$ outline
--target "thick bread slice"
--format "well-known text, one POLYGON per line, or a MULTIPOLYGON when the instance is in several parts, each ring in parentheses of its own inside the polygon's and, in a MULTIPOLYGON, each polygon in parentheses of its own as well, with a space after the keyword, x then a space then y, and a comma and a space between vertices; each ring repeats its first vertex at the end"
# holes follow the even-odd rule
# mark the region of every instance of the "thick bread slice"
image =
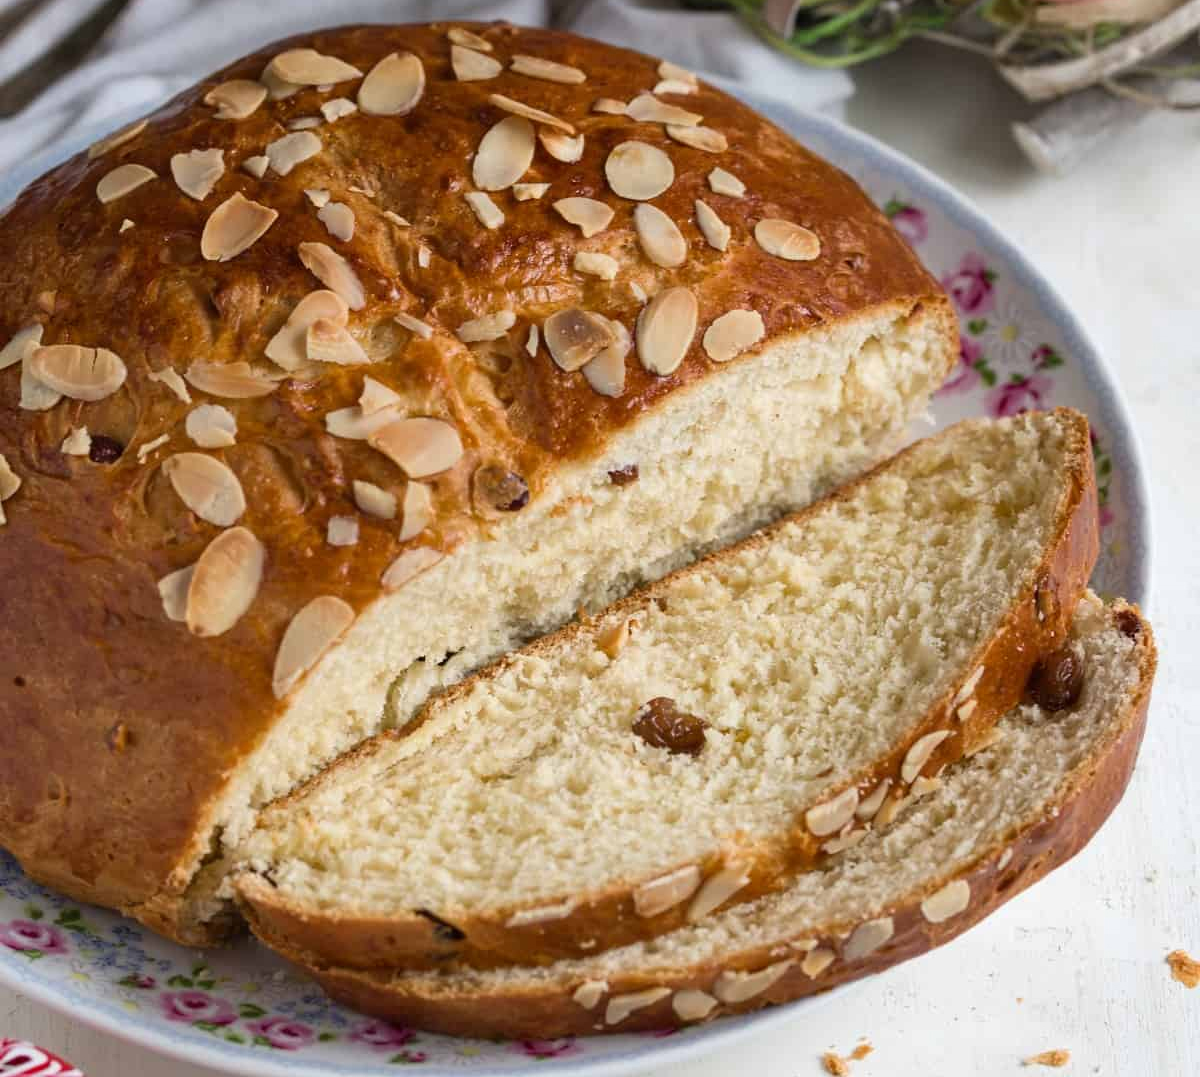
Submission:
POLYGON ((436 1031, 474 1036, 547 1037, 603 1031, 657 1029, 792 1000, 883 969, 949 941, 1078 852, 1110 814, 1126 787, 1141 740, 1157 657, 1151 631, 1135 609, 1119 601, 1109 608, 1089 594, 1077 609, 1073 645, 1084 657, 1085 681, 1075 707, 1052 714, 1032 705, 1019 706, 998 725, 993 743, 947 771, 928 795, 911 804, 891 827, 870 832, 860 844, 839 856, 826 871, 801 874, 789 889, 727 910, 653 941, 549 966, 431 973, 368 972, 338 968, 298 952, 284 952, 311 972, 334 998, 365 1012, 436 1031))
POLYGON ((452 959, 482 966, 507 961, 537 963, 621 945, 701 919, 728 900, 745 902, 859 837, 867 820, 921 776, 962 755, 1020 698, 1033 663, 1062 640, 1096 555, 1096 505, 1086 419, 1062 410, 1001 421, 970 421, 914 447, 823 503, 636 595, 594 620, 542 639, 429 705, 414 733, 382 737, 267 813, 243 853, 252 870, 238 886, 261 929, 340 965, 426 967, 452 959), (695 755, 672 752, 634 732, 647 701, 665 698, 708 723, 695 755))

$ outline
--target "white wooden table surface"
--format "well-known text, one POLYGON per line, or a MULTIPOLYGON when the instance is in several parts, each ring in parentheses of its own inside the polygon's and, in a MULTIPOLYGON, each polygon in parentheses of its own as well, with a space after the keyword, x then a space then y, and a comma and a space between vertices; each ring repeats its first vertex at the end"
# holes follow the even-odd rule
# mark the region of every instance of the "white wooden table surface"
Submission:
MULTIPOLYGON (((1062 180, 1033 176, 1008 138, 1007 123, 1023 110, 989 73, 964 57, 931 47, 917 47, 863 71, 848 120, 923 162, 969 195, 1036 260, 1078 311, 1119 376, 1143 439, 1152 485, 1156 530, 1152 614, 1162 656, 1147 738, 1130 791, 1110 823, 1079 858, 951 946, 865 983, 842 1003, 790 1021, 755 1040, 664 1071, 670 1077, 717 1077, 734 1071, 764 1077, 801 1077, 822 1072, 818 1056, 828 1048, 846 1054, 865 1036, 875 1052, 852 1067, 855 1077, 916 1077, 1007 1074, 1017 1070, 1023 1057, 1052 1048, 1068 1048, 1073 1058, 1063 1074, 1188 1077, 1200 1074, 1200 989, 1188 991, 1171 979, 1163 957, 1176 947, 1200 956, 1200 546, 1200 200, 1200 117, 1155 117, 1062 180)), ((179 1064, 109 1039, 0 987, 0 1032, 32 1040, 73 1060, 90 1077, 210 1077, 209 1071, 179 1064)))

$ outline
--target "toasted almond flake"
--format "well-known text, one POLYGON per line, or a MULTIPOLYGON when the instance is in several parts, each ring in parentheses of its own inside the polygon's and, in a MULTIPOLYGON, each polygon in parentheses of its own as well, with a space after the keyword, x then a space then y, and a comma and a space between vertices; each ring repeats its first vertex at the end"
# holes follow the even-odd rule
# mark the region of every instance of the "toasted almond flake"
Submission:
POLYGON ((164 434, 152 440, 143 443, 137 448, 136 455, 137 462, 141 464, 156 450, 167 443, 170 439, 169 434, 164 434))
POLYGON ((747 885, 751 879, 743 864, 730 864, 709 877, 700 888, 688 909, 687 920, 691 923, 696 923, 709 915, 747 885))
POLYGON ((894 925, 891 917, 883 917, 859 925, 852 933, 842 949, 843 960, 849 962, 855 961, 872 953, 887 942, 894 935, 894 925))
POLYGON ((828 968, 835 959, 836 955, 832 950, 825 948, 810 949, 802 961, 800 966, 803 973, 811 979, 815 978, 828 968))
POLYGON ((965 722, 969 720, 972 715, 976 710, 978 706, 977 700, 971 699, 956 708, 955 713, 957 720, 961 722, 965 722))
POLYGON ((970 886, 966 880, 959 879, 950 882, 923 900, 920 907, 923 916, 929 923, 940 923, 965 911, 970 902, 970 886))
POLYGON ((354 621, 354 610, 343 600, 334 596, 324 595, 313 599, 294 615, 285 631, 276 656, 273 674, 273 691, 276 698, 283 698, 308 670, 312 668, 354 621))
POLYGON ((451 46, 451 66, 458 81, 481 81, 495 78, 503 71, 503 66, 499 61, 476 50, 455 44, 451 46))
POLYGON ((490 230, 498 228, 505 221, 505 216, 489 195, 483 192, 467 192, 464 197, 479 221, 484 227, 490 230))
POLYGON ((270 164, 270 159, 265 155, 256 155, 245 159, 242 164, 244 170, 257 178, 262 178, 270 164))
POLYGON ((201 238, 201 254, 206 260, 223 262, 232 259, 252 246, 272 225, 278 217, 277 211, 261 204, 247 199, 240 192, 236 192, 208 216, 201 238))
POLYGON ((604 318, 613 333, 613 342, 582 367, 582 372, 592 389, 599 394, 611 397, 619 397, 624 390, 626 374, 625 359, 632 345, 632 337, 628 329, 621 323, 613 319, 604 318))
POLYGON ((488 40, 477 34, 462 27, 453 26, 447 30, 447 37, 452 43, 473 49, 489 52, 493 50, 493 46, 488 40))
POLYGON ((235 473, 223 462, 212 456, 195 452, 185 452, 172 455, 163 462, 162 469, 175 491, 188 509, 207 522, 219 527, 228 527, 235 523, 246 510, 246 502, 243 488, 235 473))
POLYGON ((115 392, 124 384, 127 372, 124 362, 113 352, 104 348, 90 348, 73 345, 54 345, 34 348, 28 359, 32 377, 55 392, 73 399, 91 402, 103 399, 115 392))
POLYGON ((546 345, 555 363, 563 370, 568 372, 575 371, 594 358, 614 341, 614 332, 607 319, 589 311, 578 308, 567 308, 556 312, 546 319, 543 328, 546 345))
POLYGON ((957 691, 952 701, 952 706, 960 705, 971 697, 983 676, 986 667, 982 666, 977 667, 957 691))
POLYGON ((578 903, 575 899, 567 899, 554 905, 518 910, 513 913, 506 922, 505 926, 510 928, 543 923, 564 919, 574 910, 578 903))
POLYGON ((647 258, 656 265, 668 268, 678 267, 686 261, 688 250, 687 244, 674 221, 656 206, 648 203, 640 203, 634 209, 634 222, 640 245, 647 258))
POLYGON ((286 125, 289 131, 301 131, 310 130, 321 126, 323 121, 321 117, 315 116, 301 116, 289 120, 286 125))
POLYGON ((573 268, 579 272, 606 280, 614 280, 619 267, 617 261, 610 256, 601 252, 589 251, 580 251, 575 254, 573 261, 573 268))
POLYGON ((863 820, 872 819, 879 810, 888 791, 892 784, 892 778, 884 778, 869 795, 861 800, 855 811, 856 818, 863 820))
POLYGON ((0 351, 0 372, 24 360, 40 343, 42 339, 44 328, 40 323, 34 323, 18 331, 14 335, 0 351))
POLYGON ((778 962, 756 971, 738 971, 728 970, 721 973, 714 982, 713 991, 717 999, 726 1004, 737 1004, 758 996, 777 983, 795 962, 791 959, 778 962))
POLYGON ((305 332, 305 352, 307 360, 342 365, 358 365, 370 363, 370 359, 345 326, 329 319, 318 318, 309 325, 305 332))
POLYGON ((426 484, 410 480, 406 486, 402 506, 402 524, 399 536, 400 541, 406 541, 415 537, 427 528, 434 521, 434 512, 432 498, 432 489, 426 484))
POLYGON ((329 203, 331 195, 327 189, 305 189, 304 194, 313 206, 319 209, 324 207, 329 203))
POLYGON ((385 589, 390 590, 397 589, 442 561, 445 555, 431 547, 417 547, 400 554, 382 575, 381 582, 385 589))
POLYGON ((205 404, 195 407, 188 415, 185 422, 186 434, 201 448, 219 448, 232 446, 236 443, 237 425, 235 417, 228 409, 220 405, 205 404))
POLYGON ((362 73, 359 69, 335 57, 322 54, 311 48, 296 48, 277 54, 267 67, 278 79, 296 86, 315 86, 330 85, 361 77, 362 73))
POLYGON ((572 1000, 585 1009, 589 1010, 594 1009, 608 989, 608 981, 600 980, 585 981, 572 994, 572 1000))
POLYGON ((392 223, 400 227, 411 227, 411 222, 393 211, 389 209, 383 211, 382 215, 392 223))
POLYGON ((350 516, 333 516, 328 520, 326 541, 328 545, 336 547, 348 547, 357 545, 359 537, 359 523, 356 517, 350 516))
POLYGON ((721 168, 715 168, 707 175, 709 185, 713 192, 731 197, 740 198, 745 195, 745 185, 736 176, 721 168))
POLYGON ((661 79, 653 88, 651 92, 655 95, 668 94, 686 95, 696 93, 698 88, 694 84, 674 79, 661 79))
POLYGON ((456 335, 461 342, 468 343, 497 340, 504 336, 515 324, 516 314, 510 310, 504 310, 485 315, 468 321, 460 325, 456 331, 456 335))
POLYGON ((640 283, 635 280, 629 282, 629 290, 634 299, 641 303, 645 303, 648 298, 647 293, 640 283))
POLYGON ((591 198, 577 196, 561 199, 553 203, 553 207, 568 223, 578 226, 586 239, 593 236, 606 228, 613 218, 614 210, 605 203, 591 198))
POLYGON ((171 171, 177 185, 181 191, 193 199, 201 201, 208 196, 225 171, 224 150, 214 148, 174 154, 170 160, 171 171))
POLYGON ((544 196, 550 187, 550 183, 518 183, 513 185, 512 190, 513 196, 517 201, 536 200, 544 196))
POLYGON ((360 510, 375 517, 389 520, 394 519, 397 513, 397 499, 394 494, 374 484, 364 480, 353 480, 353 491, 355 502, 360 510))
POLYGON ((363 415, 370 416, 384 409, 395 407, 402 402, 401 396, 392 389, 369 376, 365 376, 359 399, 359 406, 363 415))
POLYGON ((327 122, 332 123, 358 111, 358 106, 352 101, 344 97, 339 97, 323 102, 320 106, 320 112, 327 122))
POLYGON ((186 370, 184 376, 189 383, 197 389, 215 396, 232 399, 244 399, 264 396, 274 391, 278 384, 278 380, 252 368, 246 361, 217 365, 196 359, 186 370))
POLYGON ((913 783, 940 743, 952 735, 952 730, 938 730, 922 736, 912 744, 905 756, 901 770, 902 780, 907 783, 913 783))
POLYGON ((642 310, 637 321, 636 334, 638 356, 644 368, 652 373, 664 376, 676 371, 689 349, 696 330, 698 315, 698 305, 694 294, 685 287, 672 287, 658 293, 642 310))
POLYGON ((60 449, 65 455, 88 456, 91 446, 91 438, 86 426, 80 427, 71 427, 69 432, 62 442, 60 449))
POLYGON ((647 200, 658 196, 670 187, 675 177, 674 167, 669 156, 659 148, 637 140, 621 142, 609 154, 605 163, 605 172, 610 188, 619 196, 635 200, 647 200))
POLYGON ((758 343, 765 336, 765 327, 761 315, 755 310, 738 309, 726 313, 714 320, 704 334, 702 343, 706 354, 715 362, 728 362, 758 343))
POLYGON ((435 475, 452 468, 463 456, 463 446, 457 430, 450 423, 432 417, 412 417, 393 421, 367 436, 368 444, 384 454, 402 469, 408 478, 419 479, 435 475))
POLYGON ((320 208, 317 215, 320 221, 334 238, 346 242, 352 240, 355 229, 355 218, 352 209, 344 203, 330 201, 320 208))
POLYGON ((313 275, 341 298, 352 311, 362 309, 366 303, 365 293, 360 280, 348 261, 326 244, 317 242, 304 242, 299 244, 298 251, 300 260, 313 275))
POLYGON ((165 615, 172 621, 181 622, 186 619, 187 598, 195 567, 193 564, 167 574, 156 583, 165 615))
MULTIPOLYGON (((641 917, 653 917, 678 905, 692 896, 701 884, 701 873, 698 865, 690 864, 640 885, 633 892, 634 911, 641 917)), ((626 625, 627 620, 620 623, 626 625)))
POLYGON ((573 138, 557 131, 541 130, 538 136, 544 148, 549 155, 557 160, 567 163, 578 162, 582 157, 586 140, 582 134, 578 135, 573 138))
POLYGON ((591 111, 604 114, 621 115, 625 115, 627 108, 626 103, 616 99, 606 97, 602 97, 593 102, 591 111))
POLYGON ((675 141, 696 149, 711 153, 725 152, 728 148, 728 141, 724 134, 711 128, 703 126, 685 126, 673 124, 667 124, 666 129, 667 134, 675 141))
POLYGON ((265 560, 265 548, 255 535, 245 527, 237 526, 221 532, 206 548, 196 563, 188 590, 185 619, 189 630, 196 635, 204 637, 218 636, 232 628, 251 606, 258 592, 265 560))
POLYGON ((422 339, 428 340, 433 336, 434 330, 431 325, 407 313, 402 312, 393 316, 396 322, 422 339))
POLYGON ((559 129, 570 135, 575 135, 575 128, 570 124, 549 113, 542 111, 500 94, 491 94, 488 99, 490 103, 503 110, 539 123, 559 129))
POLYGON ((576 67, 525 54, 515 54, 510 65, 513 72, 531 77, 564 84, 579 84, 586 80, 586 73, 576 67))
POLYGON ((377 192, 367 187, 352 184, 347 187, 350 192, 359 194, 367 198, 372 199, 376 196, 377 192))
POLYGON ((319 137, 310 131, 301 130, 283 136, 267 145, 265 153, 273 170, 280 175, 288 175, 295 166, 311 158, 321 152, 322 143, 319 137))
POLYGON ((801 261, 813 260, 820 255, 820 240, 811 230, 786 220, 775 218, 768 218, 759 221, 754 227, 754 235, 761 248, 768 253, 788 260, 801 261))
POLYGON ((216 108, 215 119, 239 120, 247 118, 257 110, 267 98, 268 89, 256 80, 236 79, 221 83, 209 90, 203 98, 204 103, 216 108))
POLYGON ((0 354, 0 369, 10 366, 17 360, 21 362, 19 407, 25 410, 42 411, 52 408, 62 399, 62 394, 45 385, 34 374, 31 361, 32 356, 39 347, 43 332, 42 324, 34 324, 18 332, 0 354))
POLYGON ((96 193, 101 203, 107 204, 127 194, 156 177, 156 173, 143 165, 130 163, 118 166, 105 174, 97 184, 96 193))
POLYGON ((307 330, 317 320, 322 319, 344 326, 348 320, 348 308, 344 299, 333 291, 322 289, 308 293, 293 309, 286 322, 276 333, 266 347, 265 355, 284 370, 292 371, 297 369, 308 360, 307 349, 307 330))
POLYGON ((643 92, 635 97, 627 106, 626 113, 631 119, 640 122, 649 122, 685 126, 694 126, 700 124, 703 117, 680 107, 661 101, 650 92, 643 92))
POLYGON ((117 233, 122 234, 126 231, 134 227, 134 222, 129 217, 122 220, 117 233))
POLYGON ((400 53, 394 52, 378 62, 365 77, 357 95, 359 108, 365 113, 372 115, 398 116, 407 114, 417 105, 424 93, 426 78, 423 64, 417 56, 409 52, 400 53))
POLYGON ((714 248, 721 251, 726 251, 731 235, 731 230, 712 208, 703 201, 698 199, 693 203, 699 228, 707 243, 714 248))
POLYGON ((1052 1049, 1027 1058, 1022 1061, 1023 1066, 1039 1065, 1051 1068, 1060 1068, 1066 1066, 1070 1060, 1070 1051, 1063 1049, 1052 1049))
POLYGON ((856 787, 851 786, 829 800, 806 811, 805 819, 808 830, 817 837, 826 837, 835 833, 853 818, 859 802, 859 794, 856 787))
POLYGON ((280 77, 273 71, 270 62, 260 75, 258 81, 267 88, 269 98, 274 101, 281 100, 291 97, 302 89, 300 85, 288 82, 280 77))
POLYGON ((141 119, 103 138, 90 146, 87 153, 87 159, 92 160, 132 140, 145 130, 149 120, 141 119))
POLYGON ((676 992, 672 999, 672 1008, 679 1019, 685 1021, 696 1021, 705 1019, 718 1004, 717 1000, 705 992, 697 989, 685 989, 676 992))
POLYGON ((498 191, 511 186, 527 171, 532 162, 535 146, 535 132, 532 122, 520 116, 507 116, 491 127, 483 136, 473 162, 472 172, 475 185, 483 191, 498 191))
POLYGON ((671 61, 665 59, 660 61, 656 71, 660 78, 684 82, 694 87, 698 85, 698 79, 695 73, 688 69, 671 61))
POLYGON ((640 991, 614 996, 609 999, 605 1011, 605 1024, 610 1025, 620 1024, 636 1011, 650 1006, 670 995, 671 989, 664 987, 655 987, 640 991))
POLYGON ((61 401, 63 395, 47 387, 35 377, 31 371, 30 364, 27 362, 22 364, 20 382, 20 390, 19 407, 25 410, 38 411, 50 410, 61 401))
POLYGON ((867 829, 852 830, 849 824, 839 836, 824 843, 820 847, 822 852, 832 855, 848 850, 864 839, 867 833, 867 829))
POLYGON ((422 244, 417 247, 417 258, 418 266, 422 268, 428 268, 431 263, 431 253, 428 247, 422 244))
MULTIPOLYGON (((6 457, 0 453, 0 503, 13 496, 20 488, 22 484, 22 480, 12 469, 6 457)), ((6 520, 2 507, 0 507, 0 524, 3 524, 6 520)))

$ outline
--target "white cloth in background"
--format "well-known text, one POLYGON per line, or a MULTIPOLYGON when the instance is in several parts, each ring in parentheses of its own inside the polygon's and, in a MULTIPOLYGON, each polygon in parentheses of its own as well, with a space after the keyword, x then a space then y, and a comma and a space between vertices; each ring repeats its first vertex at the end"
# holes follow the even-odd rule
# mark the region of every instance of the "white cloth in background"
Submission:
MULTIPOLYGON (((134 109, 150 109, 189 84, 273 39, 310 29, 357 22, 410 22, 453 18, 487 20, 501 18, 523 24, 550 24, 670 59, 695 70, 739 81, 758 91, 785 97, 791 104, 814 109, 836 107, 850 95, 851 83, 845 74, 804 68, 766 46, 734 15, 724 12, 687 11, 676 5, 623 0, 259 0, 133 0, 99 42, 86 63, 54 83, 19 115, 0 122, 0 172, 27 160, 63 138, 134 109)), ((0 80, 15 75, 98 7, 104 0, 46 0, 0 44, 0 80)), ((14 0, 0 0, 0 12, 14 5, 14 0)))

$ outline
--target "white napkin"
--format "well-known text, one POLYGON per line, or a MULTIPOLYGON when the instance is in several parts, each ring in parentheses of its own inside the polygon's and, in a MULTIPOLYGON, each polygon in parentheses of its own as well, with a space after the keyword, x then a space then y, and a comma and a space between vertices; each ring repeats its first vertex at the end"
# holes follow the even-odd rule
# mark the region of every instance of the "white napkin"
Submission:
MULTIPOLYGON (((807 69, 771 50, 731 13, 687 11, 676 5, 627 0, 229 0, 133 0, 97 44, 88 62, 53 84, 19 115, 0 122, 0 173, 27 160, 53 144, 87 128, 94 134, 104 121, 136 109, 147 111, 203 76, 266 42, 305 30, 357 22, 410 22, 453 18, 487 20, 502 18, 517 23, 554 25, 673 60, 695 70, 743 82, 750 88, 786 98, 791 104, 814 109, 837 107, 850 95, 851 81, 842 73, 807 69)), ((0 43, 0 72, 7 76, 19 72, 101 5, 104 0, 46 0, 0 43)), ((1 13, 13 0, 0 0, 1 13)))

